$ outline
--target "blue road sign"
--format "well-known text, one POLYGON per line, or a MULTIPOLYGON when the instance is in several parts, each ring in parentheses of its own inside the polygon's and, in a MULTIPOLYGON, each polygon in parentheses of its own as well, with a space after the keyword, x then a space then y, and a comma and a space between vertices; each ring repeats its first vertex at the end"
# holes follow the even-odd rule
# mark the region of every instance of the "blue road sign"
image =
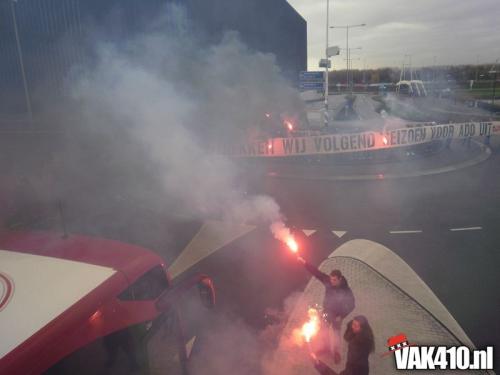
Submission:
POLYGON ((299 80, 302 81, 323 81, 324 79, 324 72, 322 71, 301 71, 299 74, 299 80))
POLYGON ((324 88, 324 83, 321 81, 317 81, 319 82, 300 82, 299 87, 302 90, 323 90, 324 88))

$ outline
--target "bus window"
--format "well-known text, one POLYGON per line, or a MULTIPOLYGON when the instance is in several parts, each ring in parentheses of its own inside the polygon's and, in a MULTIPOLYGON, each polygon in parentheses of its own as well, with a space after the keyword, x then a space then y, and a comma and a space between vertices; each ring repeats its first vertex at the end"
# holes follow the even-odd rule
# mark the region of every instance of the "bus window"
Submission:
POLYGON ((154 300, 160 296, 162 292, 168 288, 168 281, 165 272, 159 264, 143 275, 117 297, 121 300, 128 301, 134 300, 136 301, 145 300, 154 300))

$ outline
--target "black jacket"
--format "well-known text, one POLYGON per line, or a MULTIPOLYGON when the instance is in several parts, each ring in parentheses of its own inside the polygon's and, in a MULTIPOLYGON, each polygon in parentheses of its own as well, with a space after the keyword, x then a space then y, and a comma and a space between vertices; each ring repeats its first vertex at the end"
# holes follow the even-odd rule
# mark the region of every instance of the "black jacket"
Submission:
POLYGON ((345 333, 344 338, 348 343, 348 349, 346 365, 345 369, 340 373, 343 375, 369 375, 369 365, 368 358, 371 350, 371 346, 370 342, 363 338, 358 335, 355 335, 352 331, 348 329, 345 333))
POLYGON ((344 318, 351 312, 352 312, 355 306, 355 300, 352 291, 348 285, 347 281, 343 276, 341 280, 341 284, 337 287, 332 286, 330 282, 330 276, 318 270, 319 269, 306 262, 304 266, 312 275, 322 282, 325 287, 325 296, 323 306, 323 308, 330 321, 338 317, 344 318))

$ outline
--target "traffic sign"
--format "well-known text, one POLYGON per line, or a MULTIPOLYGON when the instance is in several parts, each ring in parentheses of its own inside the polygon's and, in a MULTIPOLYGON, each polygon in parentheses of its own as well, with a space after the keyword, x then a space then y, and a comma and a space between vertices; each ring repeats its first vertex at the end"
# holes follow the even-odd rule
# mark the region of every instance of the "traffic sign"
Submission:
POLYGON ((302 71, 299 73, 299 77, 300 81, 323 81, 324 79, 324 72, 322 71, 302 71))
POLYGON ((324 83, 321 81, 317 81, 319 82, 300 82, 299 87, 302 90, 323 90, 324 88, 324 83))
POLYGON ((319 65, 320 69, 322 66, 323 68, 328 66, 328 68, 331 68, 331 61, 328 59, 322 59, 319 61, 319 65))

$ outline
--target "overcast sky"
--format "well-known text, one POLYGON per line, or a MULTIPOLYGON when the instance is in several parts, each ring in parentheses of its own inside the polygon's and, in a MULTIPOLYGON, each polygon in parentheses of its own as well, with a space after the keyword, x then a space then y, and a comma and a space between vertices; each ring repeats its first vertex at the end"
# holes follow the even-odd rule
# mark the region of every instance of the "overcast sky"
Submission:
MULTIPOLYGON (((362 47, 362 51, 352 51, 352 57, 361 59, 352 62, 354 67, 362 68, 365 58, 367 67, 400 66, 405 54, 411 54, 414 66, 432 65, 435 55, 438 65, 470 63, 475 64, 478 58, 480 63, 493 62, 500 57, 500 0, 330 0, 330 25, 358 24, 367 23, 367 27, 350 29, 349 47, 362 47)), ((326 9, 326 0, 287 0, 306 19, 308 27, 308 70, 318 70, 318 60, 324 56, 325 47, 326 9)), ((346 42, 346 29, 332 30, 330 32, 330 44, 345 48, 346 42)), ((344 55, 333 58, 334 67, 345 66, 344 55)))

